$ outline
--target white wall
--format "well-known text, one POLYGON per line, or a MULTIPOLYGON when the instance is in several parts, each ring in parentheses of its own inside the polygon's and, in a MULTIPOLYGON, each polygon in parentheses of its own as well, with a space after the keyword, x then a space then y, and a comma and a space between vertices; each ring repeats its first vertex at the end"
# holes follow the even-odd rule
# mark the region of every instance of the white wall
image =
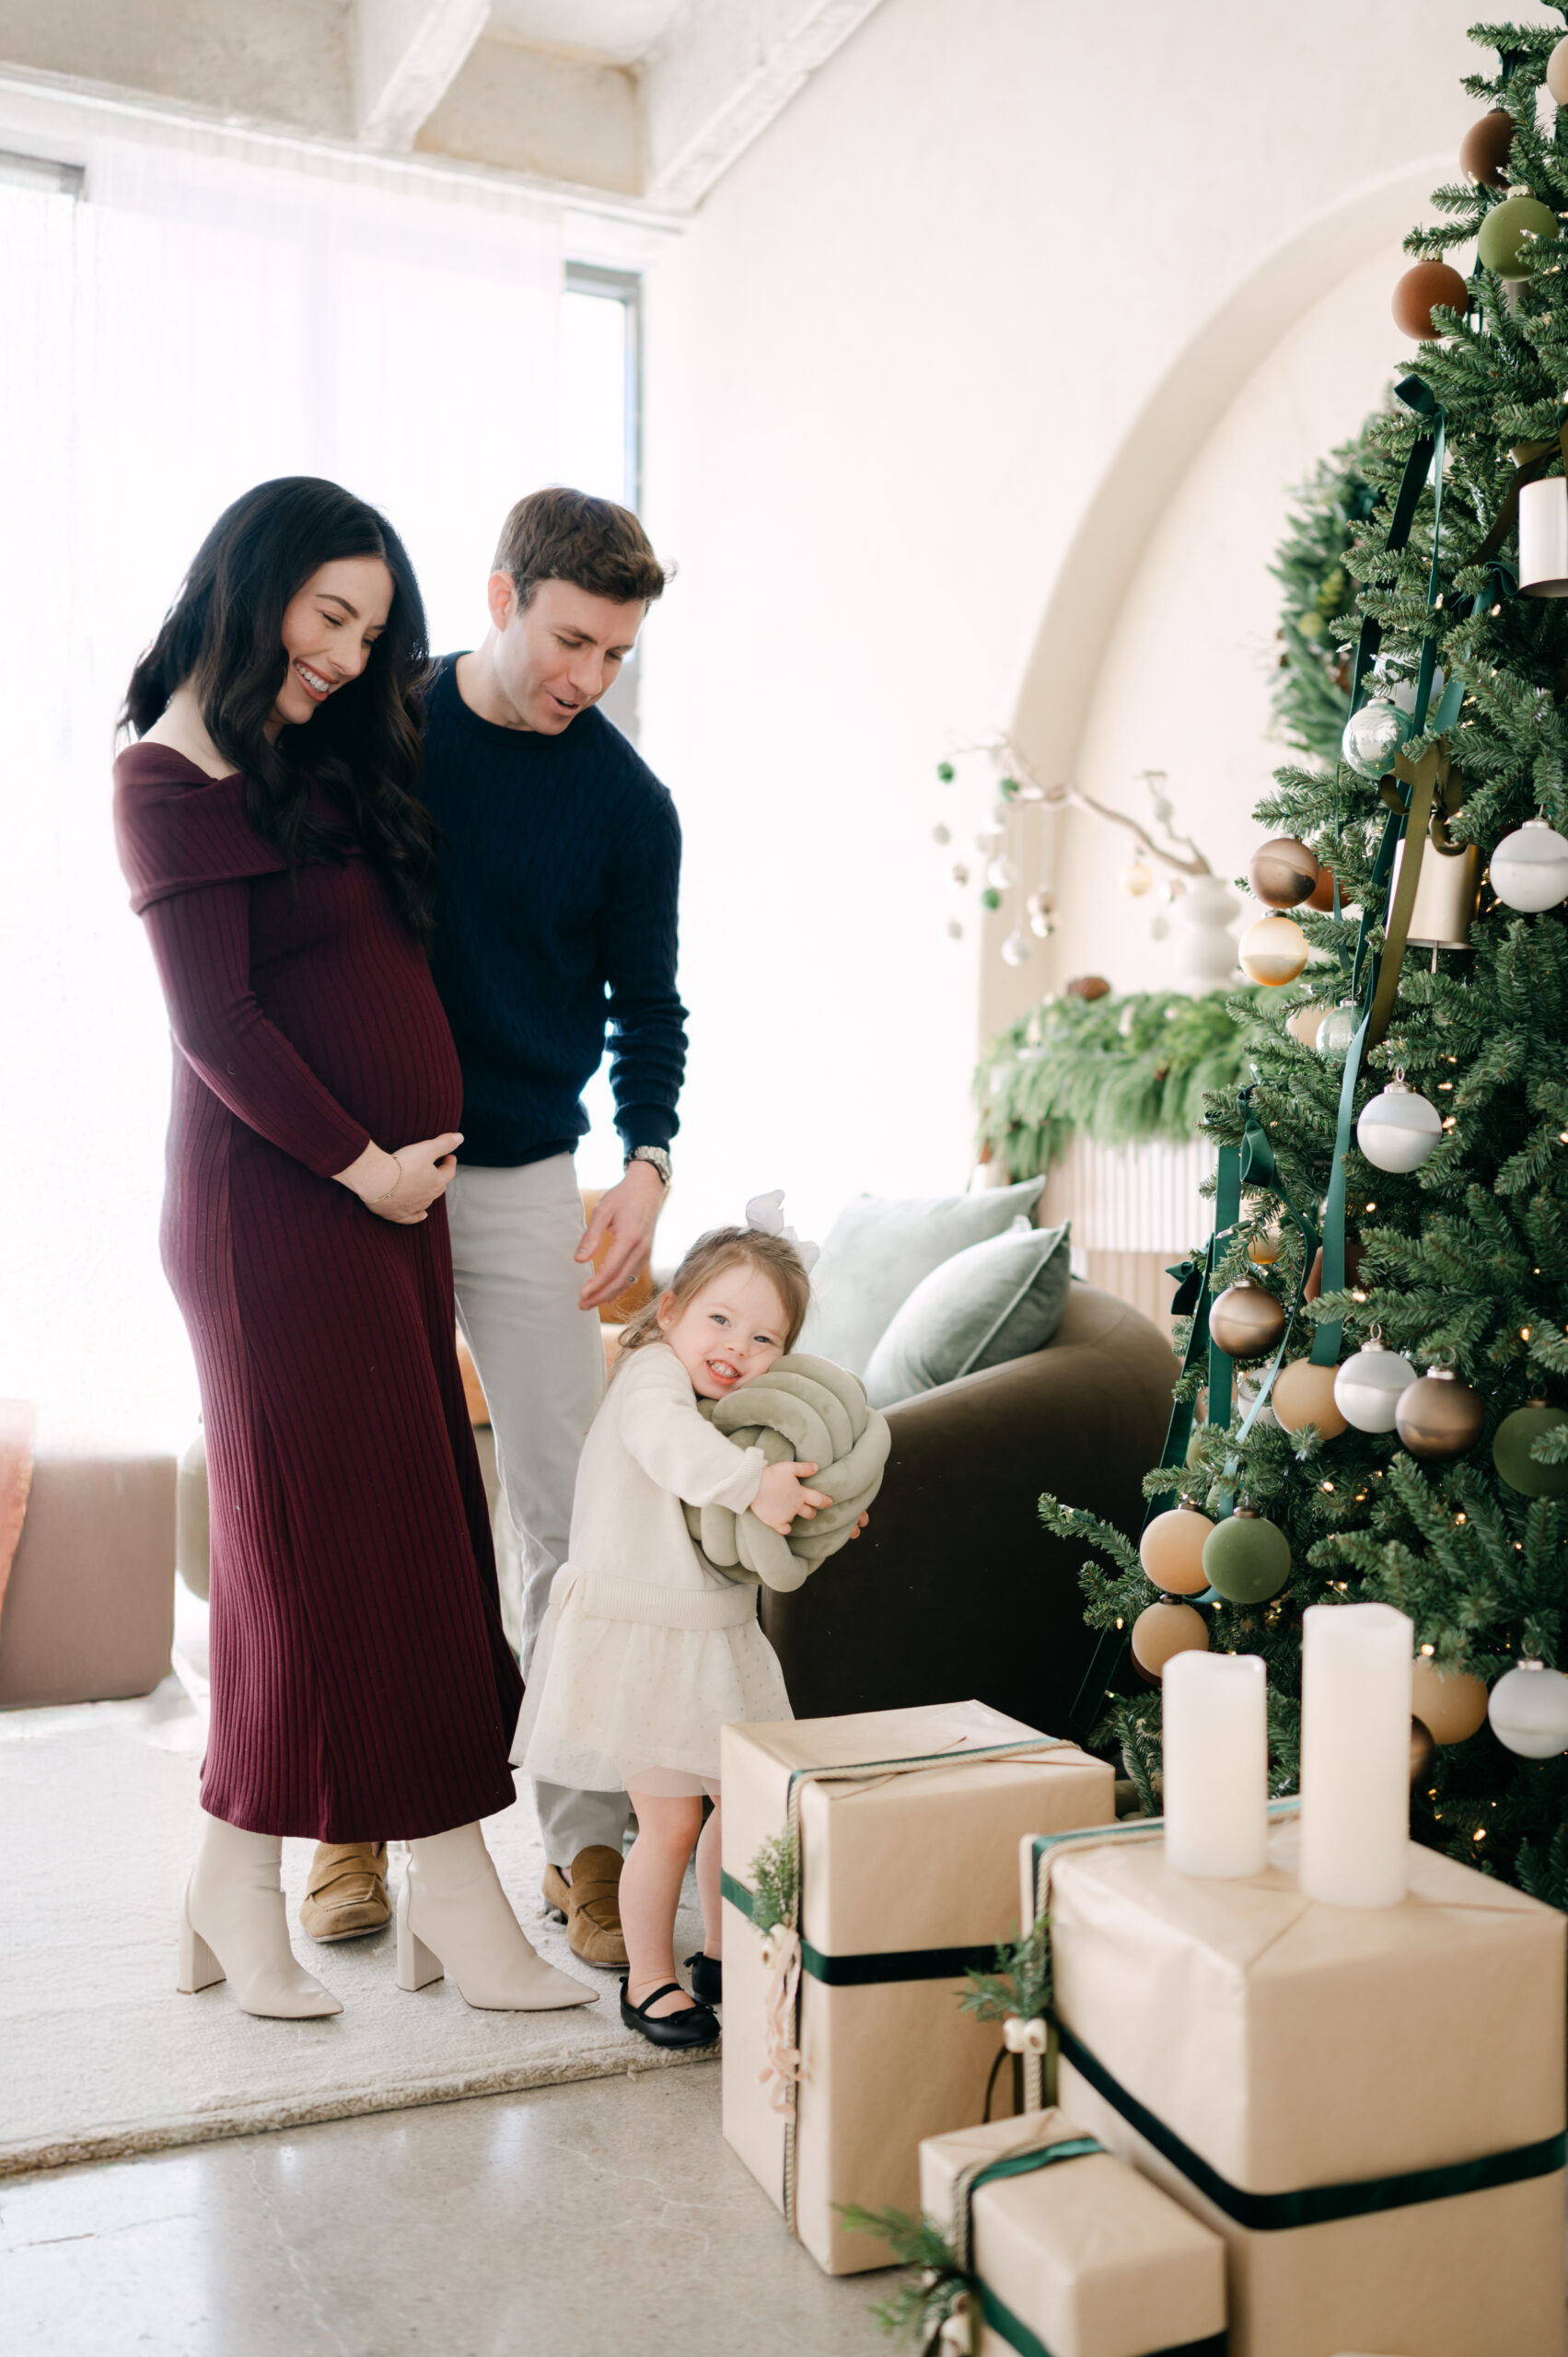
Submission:
MULTIPOLYGON (((1372 256, 1394 233, 1376 202, 1315 244, 1313 225, 1353 192, 1431 155, 1450 156, 1476 109, 1458 86, 1474 64, 1461 0, 1325 0, 1307 21, 1279 0, 1211 0, 1196 14, 1150 0, 1103 12, 1048 0, 888 0, 720 184, 650 283, 648 511, 658 542, 683 568, 649 637, 644 747, 679 796, 687 823, 692 1068, 668 1244, 769 1184, 786 1184, 809 1231, 855 1189, 913 1191, 963 1184, 970 1128, 966 1087, 982 1016, 976 941, 944 939, 951 893, 927 830, 944 811, 931 766, 951 743, 1006 728, 1041 660, 1036 642, 1080 522, 1154 390, 1184 365, 1190 435, 1258 373, 1225 430, 1244 464, 1246 514, 1224 508, 1205 454, 1167 531, 1164 491, 1147 517, 1150 552, 1124 601, 1085 753, 1097 779, 1149 764, 1179 769, 1187 808, 1227 861, 1249 840, 1242 812, 1271 765, 1257 651, 1272 628, 1274 586, 1261 570, 1293 476, 1358 418, 1400 348, 1380 352, 1372 256), (1364 264, 1368 284, 1329 297, 1291 359, 1262 366, 1271 338, 1364 264), (1212 640, 1197 605, 1212 577, 1228 603, 1212 640), (1210 370, 1203 331, 1231 306, 1210 370)), ((1124 854, 1093 846, 1073 877, 1074 944, 1127 909, 1103 877, 1124 854)), ((1103 633, 1074 663, 1078 696, 1104 650, 1103 633)), ((986 1016, 1007 1011, 992 948, 986 1016)))

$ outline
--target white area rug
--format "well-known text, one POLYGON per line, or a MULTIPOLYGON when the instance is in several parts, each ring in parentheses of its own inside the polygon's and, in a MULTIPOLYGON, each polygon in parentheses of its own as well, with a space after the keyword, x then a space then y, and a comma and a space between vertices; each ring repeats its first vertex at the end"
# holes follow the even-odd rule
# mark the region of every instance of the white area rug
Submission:
MULTIPOLYGON (((598 2004, 551 2014, 512 2014, 470 2011, 449 1979, 413 1996, 396 1989, 393 1933, 320 1948, 297 1934, 297 1911, 312 1845, 285 1842, 285 1874, 298 1952, 344 2003, 341 2016, 295 2024, 244 2015, 223 1984, 193 1998, 176 1993, 178 1913, 196 1835, 203 1714, 173 1678, 145 1701, 0 1715, 0 2176, 427 2103, 685 2063, 621 2027, 616 1977, 571 1959, 563 1930, 542 1921, 538 1896, 543 1863, 530 1796, 486 1825, 486 1836, 524 1926, 541 1952, 601 1991, 598 2004)), ((676 1955, 701 1945, 700 1917, 682 1911, 676 1955)))

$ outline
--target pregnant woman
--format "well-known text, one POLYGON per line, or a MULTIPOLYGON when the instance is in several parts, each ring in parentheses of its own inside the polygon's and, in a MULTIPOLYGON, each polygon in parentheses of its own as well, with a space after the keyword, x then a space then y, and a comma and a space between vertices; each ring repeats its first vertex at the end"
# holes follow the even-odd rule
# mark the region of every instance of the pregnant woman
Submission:
POLYGON ((514 1798, 507 1753, 522 1685, 502 1631, 483 1490, 457 1366, 446 1208, 462 1094, 458 1061, 424 957, 434 864, 429 825, 412 793, 420 761, 416 699, 427 656, 422 599, 403 547, 382 517, 331 482, 293 477, 260 485, 219 517, 127 692, 124 718, 138 738, 116 761, 115 817, 121 858, 149 935, 169 1009, 176 1055, 162 1251, 198 1362, 212 1492, 212 1723, 202 1782, 203 1834, 185 1898, 180 1986, 190 1992, 225 1978, 248 2013, 301 2018, 342 2010, 292 1955, 280 1876, 282 1836, 352 1840, 371 1824, 412 1845, 397 1926, 399 1984, 413 1990, 447 1969, 470 2005, 535 2010, 592 2001, 593 1992, 538 1957, 510 1910, 476 1822, 514 1798))

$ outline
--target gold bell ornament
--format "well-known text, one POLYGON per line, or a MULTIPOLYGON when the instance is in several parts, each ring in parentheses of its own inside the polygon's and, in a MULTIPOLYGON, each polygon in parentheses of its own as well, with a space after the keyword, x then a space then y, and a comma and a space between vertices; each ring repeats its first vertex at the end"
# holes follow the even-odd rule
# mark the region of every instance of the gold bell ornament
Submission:
MULTIPOLYGON (((1457 844, 1447 848, 1433 835, 1424 847, 1407 935, 1407 946, 1457 950, 1469 947, 1469 929, 1479 903, 1481 866, 1479 848, 1474 844, 1457 844)), ((1402 840, 1396 849, 1389 888, 1390 911, 1399 888, 1406 845, 1402 840)))

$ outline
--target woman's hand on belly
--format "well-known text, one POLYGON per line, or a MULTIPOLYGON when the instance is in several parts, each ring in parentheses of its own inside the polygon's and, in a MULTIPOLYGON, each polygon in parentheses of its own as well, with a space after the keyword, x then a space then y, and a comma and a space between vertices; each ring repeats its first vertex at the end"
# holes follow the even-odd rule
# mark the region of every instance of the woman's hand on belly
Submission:
POLYGON ((445 1192, 457 1170, 455 1148, 462 1143, 461 1133, 451 1132, 409 1144, 389 1153, 372 1143, 335 1179, 358 1196, 365 1207, 377 1216, 401 1225, 416 1225, 427 1218, 428 1207, 445 1192))

